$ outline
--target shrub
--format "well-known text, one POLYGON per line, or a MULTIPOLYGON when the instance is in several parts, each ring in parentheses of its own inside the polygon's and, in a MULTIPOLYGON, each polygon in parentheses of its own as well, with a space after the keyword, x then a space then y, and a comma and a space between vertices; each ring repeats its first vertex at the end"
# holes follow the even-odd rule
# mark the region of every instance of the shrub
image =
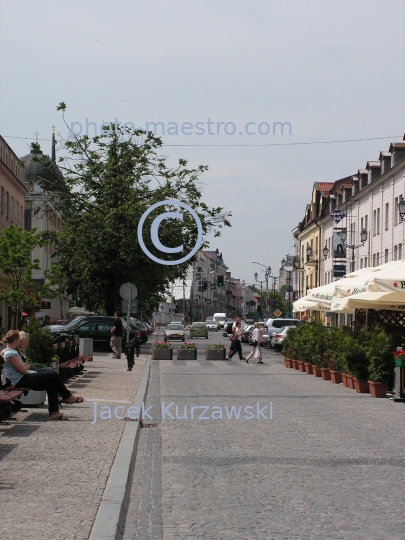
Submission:
POLYGON ((206 347, 207 349, 214 350, 220 350, 225 348, 224 344, 218 343, 220 344, 213 344, 206 347))
POLYGON ((50 366, 55 359, 54 339, 49 329, 47 328, 42 328, 39 320, 32 316, 30 322, 28 329, 29 339, 29 345, 26 351, 28 362, 34 367, 50 366))
POLYGON ((157 342, 157 340, 154 344, 154 348, 157 349, 170 349, 171 346, 170 343, 164 342, 157 342))
POLYGON ((297 330, 299 328, 290 327, 283 341, 283 354, 285 358, 294 359, 298 359, 297 354, 296 348, 297 330))
MULTIPOLYGON (((329 340, 328 331, 318 320, 310 323, 300 325, 296 330, 294 337, 294 342, 297 359, 306 362, 310 362, 315 364, 319 367, 327 367, 329 360, 329 340)), ((290 329, 287 335, 289 335, 290 329)))
POLYGON ((394 355, 392 349, 392 341, 391 337, 387 335, 381 327, 376 326, 372 330, 366 331, 363 338, 365 351, 369 362, 369 380, 373 382, 381 382, 387 384, 388 386, 392 386, 393 382, 395 363, 394 355))

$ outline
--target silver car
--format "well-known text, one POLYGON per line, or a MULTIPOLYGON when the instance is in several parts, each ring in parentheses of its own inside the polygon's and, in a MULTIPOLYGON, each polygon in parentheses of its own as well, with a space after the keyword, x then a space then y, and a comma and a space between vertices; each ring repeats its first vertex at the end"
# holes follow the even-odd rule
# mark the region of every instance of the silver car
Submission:
POLYGON ((165 329, 164 334, 164 341, 180 340, 184 342, 185 340, 185 332, 184 327, 180 324, 182 323, 174 322, 168 325, 165 329))
POLYGON ((280 328, 278 332, 274 332, 271 340, 271 344, 274 350, 278 352, 282 350, 283 345, 283 341, 285 338, 289 329, 292 327, 290 326, 280 328))

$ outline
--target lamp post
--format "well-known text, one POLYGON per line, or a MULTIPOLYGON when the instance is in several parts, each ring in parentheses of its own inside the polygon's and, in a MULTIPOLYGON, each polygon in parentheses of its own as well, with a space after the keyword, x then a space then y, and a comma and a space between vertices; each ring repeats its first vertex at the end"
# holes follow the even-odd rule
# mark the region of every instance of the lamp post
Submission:
MULTIPOLYGON (((318 282, 318 263, 319 265, 321 261, 322 260, 317 258, 315 259, 311 258, 313 253, 310 245, 308 245, 306 249, 307 261, 305 262, 310 263, 312 262, 315 263, 315 287, 316 287, 321 284, 319 283, 318 282)), ((323 251, 323 260, 325 261, 328 256, 329 252, 329 250, 327 246, 325 244, 325 246, 322 251, 323 251)), ((315 252, 314 255, 317 256, 318 252, 315 252)))
POLYGON ((271 275, 271 267, 263 264, 256 261, 252 261, 252 264, 257 264, 264 267, 265 268, 265 272, 266 290, 266 312, 268 308, 267 304, 269 298, 268 279, 271 275))
MULTIPOLYGON (((347 229, 342 230, 339 234, 342 241, 343 246, 352 250, 351 267, 351 272, 355 271, 355 249, 363 247, 368 238, 368 234, 367 229, 363 228, 360 234, 360 238, 361 242, 359 245, 351 244, 352 245, 347 244, 347 229)), ((405 201, 403 200, 398 204, 398 208, 403 201, 404 211, 405 209, 405 201)))

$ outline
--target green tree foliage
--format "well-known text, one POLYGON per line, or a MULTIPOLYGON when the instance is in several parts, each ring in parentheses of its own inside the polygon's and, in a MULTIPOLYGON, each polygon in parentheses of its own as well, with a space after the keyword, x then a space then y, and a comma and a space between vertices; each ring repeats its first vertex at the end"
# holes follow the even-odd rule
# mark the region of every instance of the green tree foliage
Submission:
MULTIPOLYGON (((46 241, 42 233, 37 233, 35 228, 28 231, 16 225, 11 224, 0 232, 0 271, 2 271, 7 285, 0 288, 0 299, 4 301, 11 309, 12 316, 11 325, 12 328, 18 328, 18 324, 21 317, 22 306, 34 305, 34 297, 35 295, 51 298, 55 297, 58 293, 52 285, 56 285, 46 279, 46 283, 40 287, 33 284, 32 277, 33 271, 40 268, 38 259, 32 259, 32 252, 35 247, 43 245, 46 241), (29 288, 34 292, 34 295, 26 293, 29 288)), ((47 278, 47 272, 44 277, 47 278)))
MULTIPOLYGON (((208 167, 188 168, 186 160, 180 160, 175 167, 169 167, 165 156, 158 155, 158 149, 162 147, 162 141, 151 133, 138 130, 131 134, 121 126, 112 124, 103 135, 94 137, 75 137, 64 144, 68 154, 58 162, 64 176, 52 185, 53 203, 64 221, 64 228, 52 238, 57 247, 58 265, 67 283, 67 290, 85 303, 90 310, 111 312, 120 307, 119 286, 125 282, 134 282, 138 288, 138 311, 143 308, 145 314, 151 313, 163 296, 170 282, 178 278, 185 278, 188 266, 195 261, 195 257, 182 264, 162 265, 151 260, 140 248, 137 237, 137 229, 140 218, 154 203, 174 199, 189 205, 196 211, 202 223, 204 236, 212 231, 218 236, 222 227, 231 225, 228 220, 229 214, 220 207, 210 208, 203 201, 199 177, 208 167)), ((151 222, 163 212, 178 209, 167 206, 154 210, 145 222, 143 238, 146 246, 156 257, 175 260, 188 254, 195 245, 197 237, 197 226, 191 215, 184 211, 184 220, 166 218, 159 229, 159 239, 162 244, 173 248, 183 244, 182 252, 162 255, 153 245, 149 234, 151 222)), ((50 176, 54 167, 49 158, 40 157, 45 169, 50 176)), ((64 112, 66 107, 62 102, 58 108, 64 112)))
POLYGON ((34 317, 31 317, 28 329, 29 339, 29 347, 26 349, 27 357, 31 367, 48 366, 54 361, 55 351, 53 346, 54 342, 53 336, 48 328, 41 328, 41 324, 39 320, 34 317))

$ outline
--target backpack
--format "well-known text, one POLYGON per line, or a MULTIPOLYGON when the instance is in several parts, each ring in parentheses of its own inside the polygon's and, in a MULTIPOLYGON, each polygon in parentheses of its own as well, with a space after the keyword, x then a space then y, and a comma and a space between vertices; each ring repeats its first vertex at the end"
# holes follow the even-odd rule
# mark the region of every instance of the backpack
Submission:
POLYGON ((228 323, 227 328, 227 332, 228 336, 230 334, 232 334, 233 328, 233 323, 228 323))

